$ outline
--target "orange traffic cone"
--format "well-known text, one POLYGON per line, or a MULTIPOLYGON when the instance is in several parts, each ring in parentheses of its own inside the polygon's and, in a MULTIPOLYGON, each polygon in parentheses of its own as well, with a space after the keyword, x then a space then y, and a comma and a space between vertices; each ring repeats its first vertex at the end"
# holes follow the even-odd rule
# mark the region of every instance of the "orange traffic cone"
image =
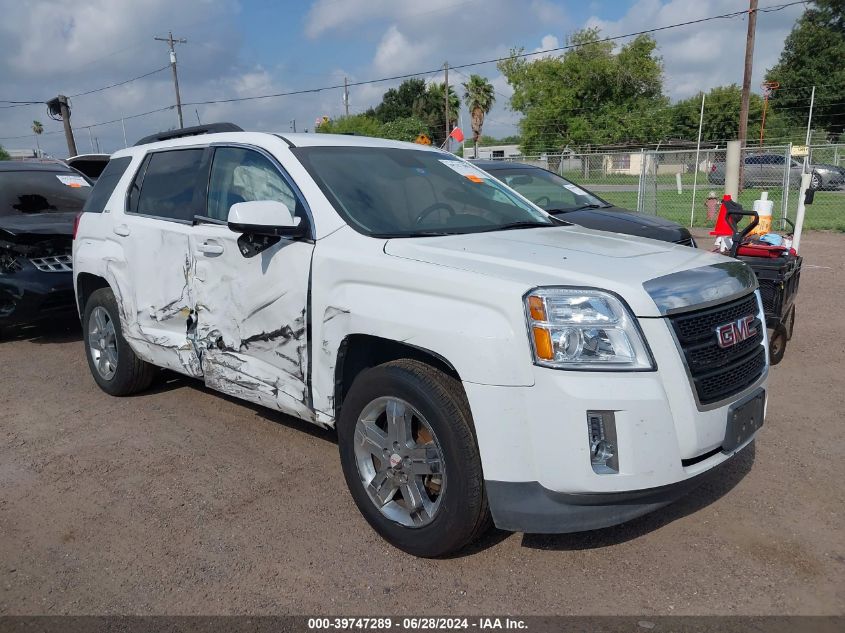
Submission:
POLYGON ((733 236, 733 231, 726 220, 726 208, 724 202, 731 200, 731 196, 728 194, 723 195, 723 201, 720 207, 714 228, 710 233, 711 236, 733 236))

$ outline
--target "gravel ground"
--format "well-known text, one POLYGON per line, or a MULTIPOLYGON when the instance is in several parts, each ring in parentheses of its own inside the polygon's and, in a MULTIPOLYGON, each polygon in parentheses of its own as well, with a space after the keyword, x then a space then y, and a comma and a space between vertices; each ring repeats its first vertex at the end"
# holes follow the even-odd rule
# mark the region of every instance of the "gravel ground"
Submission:
POLYGON ((845 463, 842 426, 845 312, 845 234, 807 234, 796 330, 783 362, 772 370, 768 419, 755 445, 739 458, 725 478, 660 511, 618 527, 578 535, 542 536, 491 532, 475 548, 449 560, 418 560, 388 546, 365 524, 344 487, 334 434, 210 392, 194 381, 166 375, 149 393, 120 400, 99 391, 89 375, 77 326, 55 325, 8 333, 0 345, 3 373, 0 382, 0 614, 480 614, 842 614, 845 603, 845 545, 842 527, 845 463))

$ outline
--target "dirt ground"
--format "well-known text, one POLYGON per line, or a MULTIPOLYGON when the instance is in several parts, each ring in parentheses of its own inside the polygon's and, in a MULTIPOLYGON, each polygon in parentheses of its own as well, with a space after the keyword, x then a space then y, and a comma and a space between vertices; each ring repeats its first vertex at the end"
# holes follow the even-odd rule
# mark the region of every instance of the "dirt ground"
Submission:
POLYGON ((845 405, 845 234, 807 234, 796 329, 784 361, 772 370, 768 418, 755 446, 740 457, 727 477, 658 512, 618 527, 578 535, 534 536, 493 531, 475 548, 449 560, 417 560, 387 545, 364 523, 345 488, 333 433, 207 391, 197 382, 167 375, 150 393, 123 399, 108 397, 95 386, 86 365, 78 326, 56 325, 6 333, 0 352, 0 614, 536 614, 842 614, 845 603, 845 532, 843 528, 845 457, 842 410, 845 405))

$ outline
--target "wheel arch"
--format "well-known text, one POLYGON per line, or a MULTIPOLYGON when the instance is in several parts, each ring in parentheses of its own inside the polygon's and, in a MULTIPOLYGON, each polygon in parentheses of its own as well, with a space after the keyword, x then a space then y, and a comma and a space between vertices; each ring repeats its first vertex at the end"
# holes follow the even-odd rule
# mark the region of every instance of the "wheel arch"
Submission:
POLYGON ((76 294, 78 310, 81 319, 83 316, 87 302, 91 295, 97 290, 104 288, 111 288, 107 280, 101 276, 90 273, 84 272, 78 274, 76 278, 76 294))
POLYGON ((335 367, 333 403, 335 420, 339 417, 343 400, 356 376, 367 369, 394 360, 411 359, 423 362, 461 381, 461 377, 453 365, 446 358, 434 351, 400 341, 384 338, 369 334, 349 334, 340 342, 335 367))

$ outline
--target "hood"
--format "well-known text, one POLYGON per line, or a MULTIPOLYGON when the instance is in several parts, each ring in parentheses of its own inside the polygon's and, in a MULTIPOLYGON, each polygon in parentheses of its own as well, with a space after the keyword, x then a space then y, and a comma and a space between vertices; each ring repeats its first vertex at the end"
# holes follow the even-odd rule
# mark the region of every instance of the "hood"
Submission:
POLYGON ((25 214, 6 216, 0 216, 0 231, 12 237, 20 237, 31 236, 40 238, 56 236, 72 237, 76 212, 54 212, 50 213, 25 214))
POLYGON ((498 278, 521 285, 524 292, 534 287, 545 285, 566 285, 597 288, 612 291, 623 297, 638 317, 657 317, 663 314, 644 287, 644 283, 676 272, 736 261, 719 255, 684 246, 597 231, 575 226, 566 226, 435 237, 392 239, 385 244, 385 254, 498 278))
POLYGON ((686 228, 672 221, 660 217, 641 214, 625 209, 613 206, 599 209, 589 209, 560 213, 555 217, 592 229, 627 234, 670 242, 679 242, 690 238, 690 233, 686 228))

